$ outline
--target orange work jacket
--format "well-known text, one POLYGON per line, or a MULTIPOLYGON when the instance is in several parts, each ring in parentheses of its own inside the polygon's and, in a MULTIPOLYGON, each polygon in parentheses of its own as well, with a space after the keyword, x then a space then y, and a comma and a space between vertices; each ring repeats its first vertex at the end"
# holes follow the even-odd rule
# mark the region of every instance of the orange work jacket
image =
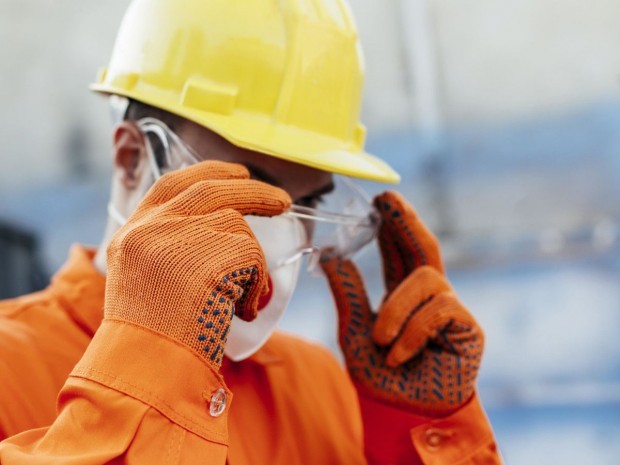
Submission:
POLYGON ((453 415, 440 419, 427 419, 358 396, 346 373, 330 353, 322 347, 282 333, 275 334, 261 350, 251 358, 237 364, 225 359, 220 375, 212 371, 196 354, 177 342, 162 335, 130 324, 102 321, 105 281, 92 266, 93 252, 75 245, 68 261, 44 291, 0 303, 0 440, 0 465, 75 464, 183 464, 228 465, 271 464, 491 464, 500 463, 491 429, 476 396, 453 415), (213 416, 213 399, 219 390, 224 390, 225 405, 220 416, 213 416))

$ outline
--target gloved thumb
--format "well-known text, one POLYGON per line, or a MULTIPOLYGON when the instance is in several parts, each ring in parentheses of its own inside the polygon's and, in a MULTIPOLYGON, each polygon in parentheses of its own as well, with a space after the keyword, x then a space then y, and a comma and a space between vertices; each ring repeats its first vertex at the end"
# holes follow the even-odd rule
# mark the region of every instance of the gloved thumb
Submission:
POLYGON ((356 266, 351 260, 335 256, 328 256, 321 260, 321 266, 327 278, 337 307, 339 323, 339 337, 341 346, 345 349, 358 334, 368 335, 373 327, 375 316, 372 311, 370 301, 361 274, 356 266))

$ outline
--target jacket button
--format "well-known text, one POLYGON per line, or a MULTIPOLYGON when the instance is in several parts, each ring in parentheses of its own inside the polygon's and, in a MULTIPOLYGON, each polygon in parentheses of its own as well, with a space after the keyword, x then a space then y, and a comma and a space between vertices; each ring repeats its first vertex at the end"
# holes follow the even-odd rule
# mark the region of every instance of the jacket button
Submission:
POLYGON ((442 446, 447 436, 442 430, 435 428, 430 428, 425 432, 424 439, 427 446, 430 450, 435 450, 442 446))
POLYGON ((226 392, 224 389, 218 389, 212 396, 210 400, 210 415, 213 417, 217 417, 221 416, 224 412, 226 408, 227 401, 226 392))

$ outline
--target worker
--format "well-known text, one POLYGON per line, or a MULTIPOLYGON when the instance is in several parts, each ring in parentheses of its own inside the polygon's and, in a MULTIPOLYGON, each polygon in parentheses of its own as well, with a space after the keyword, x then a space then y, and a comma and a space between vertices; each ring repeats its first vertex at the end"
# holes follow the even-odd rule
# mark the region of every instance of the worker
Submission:
POLYGON ((123 20, 109 65, 92 88, 110 98, 118 120, 113 135, 113 176, 107 228, 98 250, 74 245, 67 262, 44 291, 0 303, 0 464, 209 464, 495 464, 501 461, 491 429, 475 390, 484 344, 483 331, 459 300, 446 277, 437 241, 403 197, 392 190, 376 197, 363 213, 322 212, 318 203, 334 189, 336 175, 395 183, 399 177, 385 162, 364 152, 364 129, 359 120, 363 73, 357 33, 344 0, 133 0, 123 20), (328 279, 338 313, 338 334, 346 369, 323 347, 274 330, 293 291, 303 255, 311 255, 328 279), (351 254, 369 240, 376 236, 382 256, 386 294, 379 308, 373 309, 351 254), (319 243, 317 225, 325 223, 348 236, 344 243, 319 243))

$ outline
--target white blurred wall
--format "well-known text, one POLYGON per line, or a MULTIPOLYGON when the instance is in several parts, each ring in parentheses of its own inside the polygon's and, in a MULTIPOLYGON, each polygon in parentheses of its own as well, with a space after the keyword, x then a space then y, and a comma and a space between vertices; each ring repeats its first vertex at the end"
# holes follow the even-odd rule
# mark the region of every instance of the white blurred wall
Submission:
POLYGON ((575 0, 515 0, 508 2, 489 0, 458 2, 451 0, 350 0, 356 16, 367 58, 367 83, 366 120, 371 127, 382 128, 417 120, 409 111, 422 96, 406 94, 415 87, 408 79, 415 79, 420 70, 406 71, 412 45, 402 41, 410 35, 406 29, 416 22, 408 13, 417 11, 426 3, 431 24, 430 41, 436 60, 441 109, 448 123, 477 122, 485 123, 566 110, 596 100, 620 95, 620 3, 616 0, 593 0, 586 2, 575 0))
POLYGON ((565 111, 592 101, 620 95, 620 3, 616 0, 513 0, 506 2, 491 0, 477 0, 470 2, 457 2, 450 0, 436 0, 434 9, 445 93, 447 115, 453 121, 474 120, 489 122, 501 119, 530 117, 534 114, 565 111))
POLYGON ((0 171, 0 185, 5 188, 52 182, 70 176, 71 164, 66 160, 72 136, 83 130, 87 144, 85 154, 95 170, 103 170, 108 164, 108 147, 109 121, 106 102, 90 93, 87 87, 109 55, 118 23, 127 4, 127 0, 107 0, 103 2, 88 0, 0 0, 0 81, 0 137, 3 142, 0 152, 3 167, 0 171))
MULTIPOLYGON (((426 5, 431 23, 422 50, 431 54, 432 60, 423 60, 437 79, 435 83, 437 110, 444 124, 485 123, 559 111, 618 94, 620 75, 620 3, 616 0, 514 0, 508 3, 489 0, 462 2, 439 0, 351 0, 352 9, 357 19, 367 59, 367 80, 364 119, 373 134, 420 125, 422 117, 419 102, 428 97, 428 86, 416 86, 424 76, 420 67, 411 66, 420 55, 419 43, 411 44, 411 25, 419 22, 409 16, 426 5)), ((67 159, 73 145, 86 154, 86 169, 106 173, 109 157, 109 125, 106 104, 87 90, 99 67, 106 63, 121 16, 128 2, 124 0, 0 0, 0 127, 2 168, 0 172, 0 187, 7 188, 59 181, 84 168, 67 159)))

